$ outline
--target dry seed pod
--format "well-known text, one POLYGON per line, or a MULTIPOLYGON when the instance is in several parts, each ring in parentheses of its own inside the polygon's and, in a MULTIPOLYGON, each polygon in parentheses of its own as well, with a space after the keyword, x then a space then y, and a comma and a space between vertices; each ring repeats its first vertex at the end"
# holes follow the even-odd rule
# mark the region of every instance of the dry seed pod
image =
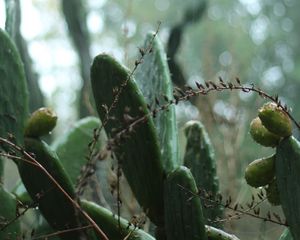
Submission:
POLYGON ((267 188, 266 186, 267 199, 272 205, 276 206, 281 205, 280 197, 279 195, 279 191, 277 186, 276 179, 273 179, 275 180, 271 182, 268 186, 267 188))
POLYGON ((57 116, 55 112, 52 109, 43 107, 39 109, 32 113, 32 114, 28 120, 25 129, 25 136, 28 137, 33 137, 33 138, 42 136, 48 134, 56 125, 57 120, 57 116))
POLYGON ((259 187, 264 186, 270 183, 274 179, 275 173, 275 164, 274 166, 275 158, 275 154, 273 155, 268 157, 255 160, 248 165, 245 171, 245 178, 248 184, 253 187, 259 187))
POLYGON ((271 132, 281 137, 286 137, 291 135, 292 133, 292 123, 290 119, 287 114, 283 111, 281 107, 277 106, 277 104, 273 102, 269 102, 265 104, 264 104, 262 108, 259 109, 259 113, 258 115, 264 126, 271 132))
POLYGON ((254 140, 255 141, 260 144, 267 147, 274 147, 278 145, 280 138, 279 136, 274 134, 266 129, 262 123, 259 117, 256 118, 251 121, 250 126, 250 133, 252 137, 254 140))

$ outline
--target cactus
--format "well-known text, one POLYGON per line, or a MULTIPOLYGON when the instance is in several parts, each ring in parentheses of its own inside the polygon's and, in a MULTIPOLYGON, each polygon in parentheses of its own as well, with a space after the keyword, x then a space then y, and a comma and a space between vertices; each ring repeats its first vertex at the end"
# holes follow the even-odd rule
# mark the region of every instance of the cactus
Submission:
MULTIPOLYGON (((205 191, 215 198, 219 192, 219 184, 218 179, 216 176, 216 164, 215 160, 214 151, 211 143, 207 133, 204 127, 201 122, 197 121, 189 121, 185 126, 185 135, 187 139, 187 143, 184 158, 184 165, 190 169, 195 179, 198 188, 205 191)), ((222 215, 222 210, 218 205, 213 208, 203 208, 205 218, 208 219, 214 220, 222 215)), ((202 203, 207 204, 205 201, 202 203)))
POLYGON ((182 240, 196 239, 203 240, 207 239, 207 234, 206 236, 204 221, 200 198, 191 195, 191 193, 197 193, 197 187, 193 176, 189 170, 185 167, 182 166, 169 174, 165 182, 164 198, 165 204, 165 228, 167 239, 182 240))
MULTIPOLYGON (((143 62, 137 69, 135 73, 135 77, 137 84, 141 90, 147 102, 152 109, 157 107, 158 102, 165 103, 173 98, 173 89, 167 62, 167 58, 160 41, 157 37, 153 39, 153 34, 149 33, 146 37, 146 40, 141 51, 145 51, 152 41, 151 53, 145 55, 143 62)), ((179 166, 177 130, 175 115, 175 106, 171 105, 168 109, 168 111, 158 112, 154 120, 153 120, 157 131, 159 135, 159 143, 161 147, 161 153, 162 155, 164 168, 167 173, 179 166)))
MULTIPOLYGON (((39 209, 53 229, 62 230, 68 228, 73 228, 78 226, 78 213, 73 205, 49 178, 45 173, 35 166, 27 162, 23 161, 19 163, 18 167, 21 178, 28 192, 33 200, 38 203, 39 209)), ((75 193, 72 182, 59 161, 57 156, 46 143, 38 139, 30 138, 25 138, 25 150, 34 154, 35 158, 54 178, 73 199, 75 199, 75 193)), ((78 232, 72 232, 61 235, 62 239, 80 239, 78 232)))
MULTIPOLYGON (((143 65, 135 74, 139 84, 136 83, 132 74, 109 55, 101 54, 94 59, 91 70, 91 78, 96 107, 109 139, 107 149, 113 151, 139 203, 150 220, 157 226, 156 239, 236 239, 235 237, 211 226, 205 226, 208 218, 215 219, 219 212, 203 215, 201 201, 197 193, 197 184, 215 196, 218 192, 215 165, 210 143, 203 127, 200 123, 194 123, 187 130, 188 144, 184 163, 191 168, 192 172, 184 166, 179 166, 176 121, 173 104, 172 86, 167 66, 165 54, 158 39, 153 38, 149 34, 144 46, 151 45, 152 52, 145 56, 143 65), (197 167, 198 155, 201 155, 201 165, 197 167), (199 171, 202 167, 206 168, 207 172, 199 171), (162 112, 158 112, 153 108, 159 108, 162 112), (164 96, 155 96, 158 92, 164 96), (148 100, 151 112, 147 107, 148 100), (165 107, 160 104, 164 100, 165 107), (152 81, 147 81, 148 76, 152 81)), ((76 197, 73 183, 80 173, 80 169, 85 163, 85 156, 88 150, 88 144, 94 136, 92 130, 100 125, 100 121, 91 118, 82 120, 68 133, 53 145, 58 155, 44 142, 39 138, 51 131, 55 125, 57 117, 47 110, 38 110, 28 121, 24 132, 24 124, 27 113, 26 83, 17 84, 13 81, 12 88, 15 92, 22 91, 21 100, 12 99, 11 108, 5 109, 5 97, 0 101, 4 106, 3 115, 22 111, 17 125, 12 121, 4 125, 6 129, 0 132, 3 137, 8 130, 17 137, 17 143, 25 148, 17 148, 27 160, 16 162, 22 181, 14 191, 20 200, 29 204, 37 202, 39 210, 50 226, 46 226, 49 230, 60 231, 86 226, 87 221, 97 223, 107 236, 102 235, 102 239, 134 239, 149 240, 154 238, 121 218, 116 218, 109 210, 76 197), (84 218, 80 213, 87 213, 89 217, 84 218), (81 206, 71 201, 76 199, 81 206), (24 191, 23 184, 28 192, 24 191)), ((61 232, 60 239, 98 239, 94 230, 61 232)), ((10 233, 19 232, 8 227, 19 227, 12 224, 7 227, 10 233)), ((6 208, 0 207, 0 214, 7 216, 2 211, 6 208)), ((16 207, 14 199, 12 207, 16 207)), ((9 199, 2 202, 9 203, 9 199)))
POLYGON ((276 163, 275 163, 277 183, 278 188, 282 207, 290 228, 291 233, 294 239, 300 239, 300 231, 299 227, 300 215, 300 192, 296 189, 300 189, 300 179, 299 175, 300 167, 300 143, 292 136, 291 136, 282 140, 277 148, 276 155, 276 163))
MULTIPOLYGON (((117 148, 116 154, 121 162, 124 173, 138 201, 153 222, 158 225, 161 225, 163 221, 163 182, 164 174, 157 136, 152 119, 148 117, 145 122, 136 130, 130 134, 129 138, 117 148)), ((104 124, 106 117, 106 111, 103 105, 109 107, 113 102, 114 95, 113 90, 119 88, 125 81, 129 80, 125 88, 121 94, 118 102, 109 115, 117 120, 107 122, 105 129, 109 137, 116 137, 112 130, 116 129, 125 122, 129 120, 125 118, 135 118, 148 113, 145 101, 134 80, 130 76, 128 70, 121 65, 111 57, 105 54, 101 54, 94 59, 91 70, 91 75, 92 87, 96 105, 100 117, 104 124), (127 109, 129 112, 126 116, 124 112, 127 109), (123 119, 123 122, 118 122, 123 119)))
POLYGON ((24 72, 23 65, 20 58, 19 54, 14 44, 11 40, 9 36, 4 31, 0 29, 0 77, 1 81, 0 88, 1 95, 0 96, 0 136, 7 137, 8 133, 12 134, 16 140, 16 143, 22 145, 23 143, 24 124, 28 114, 28 106, 27 89, 24 72))

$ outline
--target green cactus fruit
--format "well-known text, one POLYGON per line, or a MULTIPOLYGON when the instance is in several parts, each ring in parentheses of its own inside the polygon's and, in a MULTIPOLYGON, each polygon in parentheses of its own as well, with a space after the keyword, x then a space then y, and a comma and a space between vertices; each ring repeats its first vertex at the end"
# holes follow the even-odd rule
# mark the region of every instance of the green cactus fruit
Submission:
POLYGON ((189 169, 183 166, 182 166, 177 169, 169 174, 165 182, 164 196, 165 208, 165 228, 167 239, 177 240, 204 240, 208 239, 205 230, 204 220, 200 198, 191 194, 192 193, 197 194, 197 187, 194 179, 189 169))
POLYGON ((4 189, 2 184, 0 182, 0 235, 0 239, 4 239, 3 240, 7 239, 14 240, 21 239, 21 232, 19 219, 10 223, 9 222, 15 219, 16 218, 17 210, 17 202, 14 196, 8 192, 4 189))
POLYGON ((266 191, 267 199, 272 205, 277 206, 281 204, 278 188, 276 181, 276 179, 275 179, 266 187, 266 191))
POLYGON ((280 137, 267 130, 262 123, 259 117, 256 118, 251 121, 250 126, 250 133, 253 139, 253 140, 262 145, 268 147, 273 147, 277 146, 280 140, 280 137))
POLYGON ((18 145, 23 145, 24 134, 24 127, 28 114, 28 96, 24 70, 22 61, 16 48, 14 44, 10 38, 7 33, 0 29, 0 80, 1 78, 0 91, 0 137, 6 138, 9 133, 13 135, 18 145))
POLYGON ((120 217, 120 229, 119 226, 118 217, 107 209, 100 206, 92 202, 84 200, 81 200, 81 205, 84 210, 96 223, 105 233, 109 239, 114 240, 124 239, 133 240, 154 240, 154 238, 150 235, 131 224, 126 220, 120 217))
MULTIPOLYGON (((80 174, 81 167, 87 162, 86 157, 89 153, 89 149, 88 144, 92 141, 93 137, 93 130, 100 126, 100 122, 98 118, 94 117, 87 117, 82 119, 75 123, 73 127, 65 134, 58 138, 52 145, 55 152, 56 152, 64 167, 74 184, 80 174)), ((103 143, 96 145, 98 150, 103 143)), ((101 136, 99 140, 103 142, 103 136, 101 136)))
POLYGON ((128 70, 121 65, 109 55, 101 54, 94 59, 91 70, 91 76, 93 93, 98 113, 104 123, 107 116, 105 111, 112 105, 115 94, 119 89, 123 89, 115 106, 112 109, 109 117, 114 118, 105 123, 105 129, 108 136, 122 141, 121 144, 113 144, 115 154, 121 163, 123 171, 134 194, 138 201, 153 223, 159 225, 163 225, 163 184, 164 174, 160 149, 152 118, 146 117, 142 123, 132 129, 128 127, 125 135, 125 139, 120 137, 114 130, 131 123, 133 119, 149 114, 145 101, 140 91, 137 87, 133 78, 129 79, 130 74, 128 70), (122 86, 128 78, 129 80, 124 88, 122 86))
POLYGON ((274 155, 267 157, 255 160, 248 165, 245 171, 245 177, 247 184, 248 184, 253 187, 259 187, 264 186, 270 183, 274 179, 275 173, 275 157, 276 159, 275 153, 274 155))
MULTIPOLYGON (((59 189, 54 184, 42 170, 31 164, 21 160, 18 167, 21 178, 32 200, 38 203, 39 209, 52 228, 56 230, 64 230, 70 228, 74 228, 79 226, 78 213, 73 205, 59 189)), ((71 198, 75 199, 75 191, 72 183, 69 177, 66 173, 57 156, 46 143, 38 139, 29 138, 25 138, 25 150, 33 154, 35 158, 52 176, 70 196, 71 198)), ((66 240, 73 239, 80 239, 80 235, 78 231, 76 232, 70 232, 61 235, 61 238, 66 240)))
MULTIPOLYGON (((204 126, 201 122, 197 121, 189 121, 185 126, 185 135, 187 139, 187 143, 184 158, 184 165, 190 169, 193 175, 198 188, 204 190, 209 193, 214 197, 219 193, 219 183, 218 178, 216 174, 216 163, 215 159, 214 150, 204 126)), ((222 209, 217 206, 213 208, 204 208, 203 211, 205 218, 213 220, 222 215, 222 209)), ((208 204, 204 201, 202 201, 202 204, 208 204)))
POLYGON ((264 104, 262 108, 259 109, 259 111, 258 115, 261 120, 263 125, 271 132, 281 137, 286 137, 291 135, 292 133, 292 123, 286 112, 284 112, 282 108, 278 107, 276 103, 272 102, 267 102, 269 103, 264 104))
POLYGON ((211 226, 207 226, 206 224, 205 228, 207 235, 208 239, 211 240, 240 240, 236 236, 223 231, 217 228, 211 226))
POLYGON ((289 228, 286 228, 283 232, 279 239, 280 240, 293 240, 293 238, 290 232, 289 228))
POLYGON ((46 108, 44 107, 39 109, 32 113, 31 117, 28 120, 25 127, 25 136, 27 137, 31 137, 35 138, 36 137, 40 137, 45 135, 52 131, 56 125, 57 120, 57 116, 55 112, 50 108, 46 108))
MULTIPOLYGON (((173 97, 173 88, 167 61, 167 57, 161 42, 157 36, 153 39, 153 33, 148 33, 143 47, 144 51, 151 46, 151 52, 144 55, 143 63, 139 65, 135 73, 135 79, 145 98, 151 109, 157 108, 161 105, 167 104, 173 97)), ((164 168, 166 172, 170 172, 179 166, 178 148, 178 135, 175 111, 175 105, 170 105, 167 111, 160 111, 153 120, 158 134, 164 168)))
POLYGON ((286 218, 289 225, 289 228, 294 239, 300 239, 300 230, 299 226, 300 218, 300 174, 299 176, 300 168, 300 144, 298 140, 292 136, 284 139, 280 142, 277 148, 276 155, 276 160, 275 164, 276 168, 276 179, 280 197, 282 208, 286 218))

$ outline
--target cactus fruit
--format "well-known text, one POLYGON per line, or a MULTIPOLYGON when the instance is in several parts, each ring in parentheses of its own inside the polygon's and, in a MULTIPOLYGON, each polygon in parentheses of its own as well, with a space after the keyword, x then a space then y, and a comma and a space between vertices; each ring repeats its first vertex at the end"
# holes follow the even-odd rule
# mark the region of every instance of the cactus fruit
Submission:
POLYGON ((10 38, 7 33, 0 29, 0 77, 1 81, 0 88, 0 136, 3 137, 7 137, 8 133, 13 135, 16 140, 16 143, 22 145, 24 136, 23 137, 25 121, 27 117, 28 113, 28 97, 27 88, 24 71, 23 64, 20 57, 18 52, 14 44, 10 38))
MULTIPOLYGON (((134 132, 127 126, 126 139, 120 144, 116 143, 112 146, 116 155, 120 162, 124 173, 139 203, 148 214, 149 218, 157 225, 163 225, 163 182, 164 174, 160 150, 157 137, 152 119, 148 116, 140 126, 135 127, 134 132)), ((93 93, 100 118, 104 123, 107 116, 107 110, 112 104, 114 105, 109 115, 113 120, 107 122, 104 127, 108 136, 118 140, 118 136, 113 130, 118 129, 123 125, 128 126, 135 118, 149 114, 145 101, 134 80, 130 76, 130 72, 110 56, 105 54, 101 54, 94 58, 91 70, 91 77, 93 93), (117 104, 113 104, 114 97, 120 89, 123 90, 118 99, 117 104)), ((120 136, 119 140, 122 140, 120 136)))
POLYGON ((57 120, 57 116, 55 112, 52 109, 43 107, 39 109, 32 113, 32 114, 28 120, 25 127, 25 134, 24 132, 25 137, 32 137, 34 138, 43 136, 51 132, 56 125, 57 120))
MULTIPOLYGON (((19 172, 22 180, 31 198, 38 203, 39 209, 53 229, 60 230, 76 227, 78 226, 78 214, 74 206, 58 188, 54 184, 45 173, 35 166, 22 160, 18 165, 19 172)), ((32 153, 37 161, 43 166, 70 196, 70 197, 75 198, 75 191, 71 181, 61 164, 57 156, 46 143, 38 139, 29 138, 25 138, 25 147, 26 151, 32 153)), ((70 232, 61 235, 61 239, 79 239, 81 235, 76 232, 70 232)))
POLYGON ((266 191, 267 199, 272 205, 277 206, 281 204, 278 188, 276 181, 276 179, 274 179, 271 183, 270 182, 266 188, 266 191))
POLYGON ((165 182, 164 196, 165 206, 165 228, 167 239, 180 240, 203 240, 207 239, 207 236, 205 230, 204 220, 200 198, 191 194, 192 193, 197 194, 197 187, 194 179, 189 169, 183 166, 182 166, 177 169, 169 174, 165 182))
POLYGON ((245 177, 247 184, 248 184, 253 187, 259 187, 264 186, 270 183, 271 183, 274 178, 275 174, 275 154, 273 155, 268 157, 255 160, 248 165, 245 171, 245 177))
POLYGON ((120 225, 117 217, 113 213, 106 209, 94 203, 85 200, 81 200, 81 205, 82 207, 96 223, 98 225, 101 227, 109 239, 116 240, 120 239, 137 240, 156 240, 152 236, 141 230, 137 227, 120 217, 120 225))
MULTIPOLYGON (((151 52, 144 55, 143 63, 138 67, 135 73, 135 77, 137 84, 144 96, 146 101, 152 109, 158 108, 158 104, 167 104, 169 100, 173 99, 173 88, 168 67, 167 58, 162 45, 158 37, 154 38, 152 33, 147 34, 143 49, 151 48, 151 52)), ((160 111, 153 120, 158 133, 158 137, 161 148, 161 152, 163 161, 163 165, 166 172, 170 172, 179 166, 178 147, 178 138, 177 125, 175 115, 175 105, 170 105, 167 111, 160 111)))
POLYGON ((276 168, 276 179, 280 197, 282 208, 288 222, 290 230, 294 239, 300 239, 300 230, 299 226, 300 218, 300 174, 299 176, 300 168, 300 142, 291 136, 282 140, 277 148, 276 155, 276 160, 275 164, 276 168))
POLYGON ((20 223, 18 219, 16 221, 10 222, 16 218, 17 210, 17 202, 14 196, 8 192, 4 189, 2 184, 0 182, 0 235, 0 239, 6 240, 4 239, 16 240, 21 238, 21 234, 20 223), (9 225, 6 224, 10 221, 9 225))
POLYGON ((259 109, 259 111, 258 115, 261 120, 263 125, 271 132, 281 137, 286 137, 291 135, 292 133, 292 123, 288 115, 283 110, 283 109, 273 102, 269 102, 265 104, 264 104, 262 108, 259 109))
MULTIPOLYGON (((187 143, 184 158, 184 165, 190 169, 195 179, 196 184, 199 189, 204 190, 209 193, 214 199, 219 192, 219 182, 216 173, 216 163, 215 159, 214 150, 204 126, 201 122, 197 121, 189 121, 185 126, 185 135, 187 139, 187 143)), ((222 210, 220 206, 216 206, 212 208, 204 208, 203 211, 205 218, 213 220, 222 215, 222 210)), ((203 199, 203 205, 207 204, 203 199)))
POLYGON ((269 131, 262 123, 259 117, 256 118, 251 121, 250 126, 250 133, 253 139, 253 140, 262 145, 268 147, 273 147, 277 146, 280 140, 280 137, 269 131))

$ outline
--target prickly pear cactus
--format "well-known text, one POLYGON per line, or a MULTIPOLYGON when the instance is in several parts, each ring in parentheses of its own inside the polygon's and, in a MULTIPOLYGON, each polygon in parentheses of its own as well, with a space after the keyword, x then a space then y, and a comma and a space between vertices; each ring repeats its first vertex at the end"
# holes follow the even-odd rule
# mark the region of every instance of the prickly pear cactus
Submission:
POLYGON ((167 239, 180 240, 204 240, 208 238, 205 231, 204 219, 201 205, 200 198, 192 195, 191 193, 197 193, 197 187, 194 179, 189 169, 183 166, 182 166, 177 169, 169 174, 165 182, 164 198, 165 204, 165 230, 167 239))
MULTIPOLYGON (((149 33, 146 37, 146 40, 141 51, 144 51, 151 46, 151 52, 146 54, 141 65, 139 65, 135 73, 135 79, 145 98, 151 109, 157 108, 161 105, 168 103, 173 97, 173 88, 168 67, 167 58, 162 45, 158 37, 153 38, 153 34, 149 33)), ((179 166, 178 147, 178 140, 177 125, 175 115, 175 105, 170 105, 167 111, 158 112, 156 117, 153 120, 159 136, 159 141, 161 148, 161 153, 162 155, 164 168, 167 173, 179 166)))
POLYGON ((292 136, 291 136, 282 140, 277 148, 276 155, 276 172, 277 184, 279 192, 282 207, 290 228, 291 233, 294 239, 300 239, 300 230, 299 226, 300 218, 300 191, 298 191, 300 188, 300 145, 299 141, 292 136))
MULTIPOLYGON (((63 230, 67 228, 73 228, 79 226, 78 214, 73 205, 59 189, 54 184, 45 173, 35 166, 27 162, 22 161, 18 166, 19 172, 22 180, 33 201, 37 202, 39 205, 39 209, 52 228, 58 230, 63 230)), ((38 139, 30 138, 25 138, 25 150, 34 154, 36 159, 54 178, 74 200, 75 198, 75 191, 72 183, 61 164, 57 156, 46 143, 38 139)), ((77 232, 69 232, 71 233, 62 234, 61 239, 80 239, 80 234, 77 232)))
MULTIPOLYGON (((128 126, 135 118, 149 114, 145 101, 133 78, 131 78, 126 84, 117 102, 110 113, 111 118, 105 126, 106 132, 109 138, 113 137, 120 141, 120 145, 116 140, 113 145, 116 155, 120 162, 124 173, 139 203, 152 221, 158 225, 163 225, 163 183, 164 173, 158 140, 153 122, 150 117, 146 117, 140 126, 135 127, 133 131, 128 126), (122 128, 126 128, 126 138, 122 142, 122 137, 116 134, 115 130, 122 128)), ((98 113, 102 122, 105 122, 107 110, 112 104, 114 97, 122 86, 129 78, 129 71, 110 56, 105 54, 100 54, 94 59, 91 70, 91 76, 93 93, 98 113)))
POLYGON ((12 134, 16 140, 16 143, 22 145, 23 143, 23 139, 24 127, 25 121, 28 116, 28 101, 27 94, 28 96, 23 66, 23 64, 14 44, 13 43, 7 33, 0 29, 0 77, 1 81, 0 88, 0 137, 7 137, 8 133, 12 134))
MULTIPOLYGON (((187 143, 184 158, 184 165, 190 169, 195 179, 198 188, 204 190, 213 197, 216 198, 216 196, 219 192, 219 182, 216 173, 216 164, 213 147, 211 143, 207 133, 204 127, 201 122, 197 121, 189 121, 185 126, 185 134, 187 139, 187 143)), ((222 210, 220 206, 216 205, 215 207, 211 208, 204 208, 203 210, 205 218, 213 220, 222 215, 222 210)), ((205 201, 202 202, 206 205, 205 201)))

